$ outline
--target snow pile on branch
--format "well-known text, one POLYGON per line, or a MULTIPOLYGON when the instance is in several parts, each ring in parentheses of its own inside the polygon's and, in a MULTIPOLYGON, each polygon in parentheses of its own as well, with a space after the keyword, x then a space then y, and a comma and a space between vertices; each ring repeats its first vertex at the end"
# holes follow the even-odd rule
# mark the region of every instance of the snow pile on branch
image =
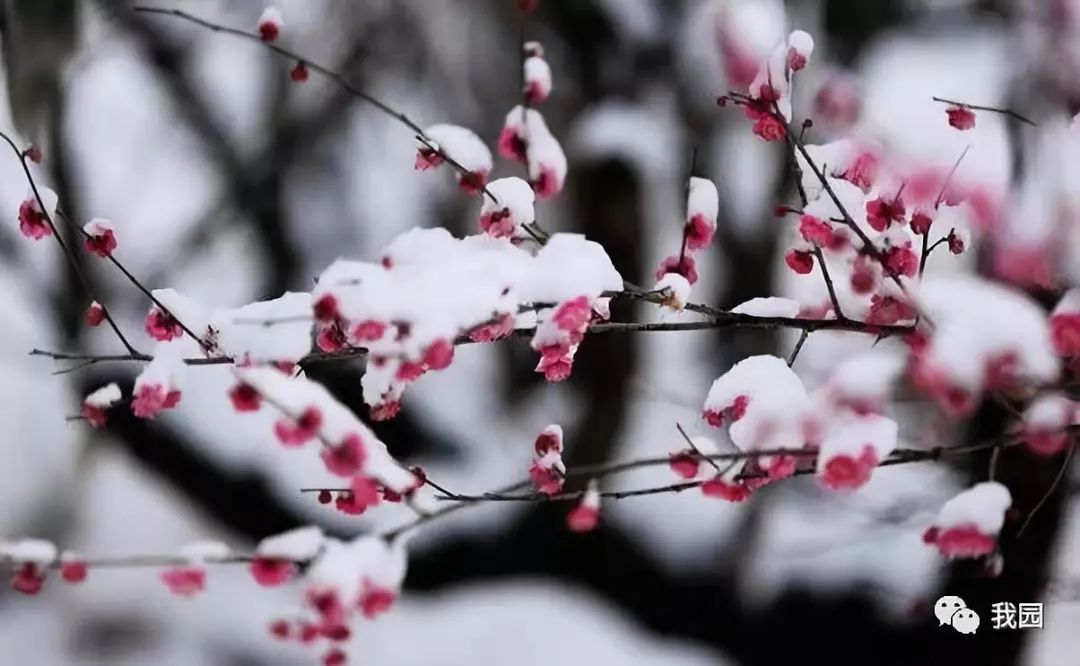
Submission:
POLYGON ((1060 362, 1053 347, 1050 328, 1045 314, 1038 305, 1020 292, 975 277, 965 276, 930 282, 920 292, 918 299, 934 326, 926 345, 915 354, 912 375, 916 386, 935 399, 951 414, 971 413, 983 391, 1010 389, 1029 384, 1042 384, 1054 381, 1060 372, 1060 362))
POLYGON ((534 109, 526 109, 518 104, 507 114, 504 125, 498 140, 498 151, 504 158, 526 163, 530 182, 538 199, 545 200, 557 195, 562 189, 568 168, 567 159, 561 145, 549 129, 541 113, 534 109))
MULTIPOLYGON (((413 489, 416 477, 392 458, 384 445, 367 426, 362 423, 353 412, 339 402, 321 385, 302 377, 291 377, 274 368, 235 368, 234 372, 240 381, 249 386, 282 415, 275 427, 275 433, 285 446, 301 446, 316 439, 322 446, 321 457, 330 473, 352 479, 355 486, 362 485, 365 490, 374 482, 397 493, 405 493, 413 489)), ((376 496, 371 504, 379 502, 376 496)))
POLYGON ((495 180, 490 183, 488 190, 495 196, 495 200, 485 196, 482 205, 480 223, 481 229, 486 233, 497 238, 503 237, 510 238, 514 237, 523 225, 531 225, 535 220, 535 195, 530 185, 520 178, 511 177, 495 180))
POLYGON ((942 506, 933 524, 923 535, 924 542, 935 545, 943 556, 951 558, 971 558, 990 554, 997 549, 997 538, 1005 519, 1005 513, 1012 503, 1011 495, 1004 485, 992 481, 977 484, 955 496, 942 506))
POLYGON ((470 194, 474 194, 484 189, 493 166, 491 151, 474 132, 466 128, 448 124, 437 124, 425 129, 424 134, 428 141, 420 139, 415 164, 416 170, 425 170, 440 166, 449 158, 465 171, 457 173, 458 182, 461 189, 470 194))
POLYGON ((899 428, 897 423, 889 418, 872 414, 853 418, 842 424, 831 424, 830 431, 821 443, 817 461, 817 478, 824 486, 836 490, 851 490, 861 487, 869 481, 874 468, 887 458, 897 445, 899 428))
MULTIPOLYGON (((730 439, 742 451, 783 449, 788 450, 803 449, 806 443, 805 430, 811 403, 801 380, 781 358, 769 355, 759 355, 742 360, 713 382, 705 401, 703 415, 710 425, 719 428, 728 422, 730 439)), ((754 460, 770 481, 791 475, 795 471, 796 459, 793 454, 764 455, 754 460)))

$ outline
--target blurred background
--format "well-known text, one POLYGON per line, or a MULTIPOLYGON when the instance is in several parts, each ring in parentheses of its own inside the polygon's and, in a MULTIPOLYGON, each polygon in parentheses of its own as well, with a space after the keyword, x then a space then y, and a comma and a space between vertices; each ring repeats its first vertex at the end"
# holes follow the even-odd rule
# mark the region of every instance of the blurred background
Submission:
MULTIPOLYGON (((520 99, 520 35, 543 42, 556 87, 542 110, 571 160, 567 189, 537 211, 545 229, 583 232, 604 246, 626 280, 650 285, 660 259, 679 250, 685 180, 690 171, 715 181, 721 193, 719 241, 701 258, 694 300, 728 308, 756 296, 807 294, 819 289, 782 269, 786 232, 772 208, 796 200, 783 148, 754 137, 740 111, 716 108, 715 95, 747 85, 761 59, 795 27, 814 34, 818 50, 795 86, 795 116, 815 118, 806 142, 821 143, 855 131, 915 159, 949 166, 969 143, 965 175, 1007 187, 1047 169, 1005 117, 982 116, 972 132, 952 131, 932 96, 1015 108, 1034 118, 1079 109, 1080 4, 1072 0, 547 0, 524 22, 515 0, 279 0, 285 23, 280 44, 332 69, 425 126, 444 121, 473 128, 492 148, 506 114, 520 99)), ((882 470, 864 490, 838 497, 801 478, 769 487, 741 506, 680 494, 605 504, 601 527, 585 536, 565 530, 565 506, 482 506, 434 524, 414 542, 404 596, 392 614, 357 628, 350 651, 358 664, 793 664, 1071 664, 1080 646, 1080 513, 1068 477, 1049 498, 995 579, 971 566, 947 566, 919 537, 945 499, 986 472, 987 459, 974 456, 953 465, 908 465, 882 470), (975 638, 937 627, 930 608, 945 592, 983 601, 1046 601, 1045 629, 992 631, 986 621, 975 638)), ((461 195, 447 170, 414 172, 415 141, 408 130, 319 76, 293 84, 289 62, 252 43, 165 17, 135 14, 120 0, 4 2, 3 47, 9 99, 0 106, 0 129, 44 146, 45 160, 35 173, 75 220, 108 217, 116 222, 120 260, 150 288, 172 287, 208 306, 232 306, 311 287, 314 276, 338 256, 370 260, 397 234, 412 227, 444 226, 458 235, 478 232, 479 200, 461 195)), ((388 506, 358 518, 338 514, 297 489, 333 483, 315 457, 289 455, 270 436, 270 414, 237 419, 225 397, 228 370, 209 366, 189 372, 180 407, 151 422, 119 414, 103 432, 68 420, 88 391, 113 380, 129 391, 137 367, 101 364, 53 375, 69 366, 26 354, 33 348, 98 353, 122 351, 110 330, 82 325, 89 298, 53 242, 24 240, 14 222, 27 185, 15 156, 0 159, 0 297, 3 304, 0 464, 0 539, 35 535, 87 554, 170 553, 192 540, 219 539, 241 549, 270 534, 313 522, 342 537, 399 524, 408 514, 388 506)), ((589 337, 568 383, 545 385, 524 340, 460 348, 452 367, 410 387, 400 417, 373 427, 394 454, 457 492, 481 492, 524 476, 536 431, 553 422, 567 429, 567 466, 665 454, 681 446, 674 424, 704 434, 700 407, 710 381, 747 354, 789 351, 795 340, 784 333, 723 331, 589 337)), ((247 666, 310 663, 315 657, 270 639, 266 623, 295 607, 295 593, 258 589, 243 568, 212 568, 206 593, 188 601, 171 596, 152 570, 93 571, 83 586, 49 585, 39 598, 0 591, 0 663, 37 665, 130 664, 247 666)), ((114 271, 86 262, 94 288, 138 347, 150 347, 141 323, 149 303, 114 271)), ((839 359, 873 344, 863 335, 820 333, 810 337, 796 367, 811 386, 839 359)), ((251 31, 265 6, 257 0, 152 2, 251 31)), ((362 361, 311 365, 306 371, 361 415, 362 361)), ((1003 457, 1019 493, 1041 496, 1058 467, 1003 457)), ((987 406, 968 427, 938 429, 934 444, 983 439, 1001 428, 1001 416, 987 406)), ((605 490, 667 483, 671 473, 661 468, 614 478, 605 490)), ((978 252, 961 258, 934 256, 942 270, 978 270, 978 252)), ((660 316, 634 303, 618 303, 613 316, 626 321, 660 316)), ((495 176, 514 175, 516 166, 497 160, 495 176)))

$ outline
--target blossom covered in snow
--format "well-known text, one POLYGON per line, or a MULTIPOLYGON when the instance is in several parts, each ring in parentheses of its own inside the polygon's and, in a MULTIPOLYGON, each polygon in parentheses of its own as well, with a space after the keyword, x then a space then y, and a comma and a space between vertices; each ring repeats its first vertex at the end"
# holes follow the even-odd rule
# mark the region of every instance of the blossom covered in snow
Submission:
POLYGON ((103 258, 110 256, 117 246, 117 241, 115 235, 115 226, 111 221, 103 218, 95 218, 82 227, 86 235, 84 242, 87 251, 103 258))
POLYGON ((466 128, 448 124, 437 124, 424 129, 425 140, 420 141, 414 167, 418 170, 426 170, 443 164, 447 158, 457 163, 465 172, 457 175, 460 188, 471 195, 484 189, 493 166, 491 151, 474 132, 466 128))
POLYGON ((1051 314, 1049 321, 1054 349, 1058 355, 1075 359, 1080 359, 1080 288, 1073 288, 1067 292, 1057 304, 1051 314))
POLYGON ((924 543, 935 545, 943 556, 951 558, 971 558, 990 554, 996 550, 998 534, 1005 521, 1005 513, 1013 502, 1008 489, 998 482, 990 481, 977 484, 955 496, 942 506, 932 526, 926 530, 923 536, 924 543))
POLYGON ((488 190, 496 198, 484 197, 481 210, 480 227, 486 233, 497 238, 512 238, 522 226, 532 224, 535 220, 535 194, 531 186, 522 179, 515 177, 493 180, 488 186, 488 190))
POLYGON ((531 41, 524 44, 524 51, 525 59, 523 64, 524 96, 529 104, 538 104, 547 100, 551 93, 553 87, 552 74, 550 67, 544 58, 544 50, 539 42, 531 41))
POLYGON ((852 490, 865 485, 870 479, 873 469, 888 457, 897 444, 898 424, 892 419, 872 414, 853 418, 838 426, 833 423, 828 435, 824 437, 820 446, 817 461, 817 478, 824 486, 836 490, 852 490))
POLYGON ((1023 413, 1022 427, 1020 435, 1023 442, 1034 452, 1043 455, 1053 455, 1062 451, 1068 446, 1070 435, 1066 429, 1075 422, 1080 421, 1080 404, 1063 395, 1055 393, 1046 393, 1036 398, 1023 413))
POLYGON ((131 405, 132 414, 140 418, 152 419, 162 410, 174 408, 180 402, 181 396, 180 382, 187 368, 177 350, 170 348, 166 345, 159 343, 155 350, 154 358, 135 379, 131 405))
POLYGON ((672 310, 681 311, 689 301, 691 290, 691 284, 686 278, 677 273, 671 272, 663 275, 653 288, 652 291, 661 293, 661 304, 672 310))
POLYGON ((282 585, 298 573, 298 564, 307 562, 315 558, 321 551, 325 538, 321 530, 315 526, 307 526, 293 529, 261 540, 255 549, 255 556, 250 565, 251 574, 258 584, 265 587, 272 587, 282 585))
POLYGON ((757 297, 744 302, 731 309, 733 314, 742 314, 757 317, 769 317, 794 318, 798 316, 801 308, 797 301, 781 297, 757 297))
POLYGON ((710 461, 706 457, 721 453, 717 443, 709 437, 697 436, 690 438, 691 446, 669 454, 669 466, 676 475, 685 480, 696 480, 700 482, 700 489, 703 496, 735 502, 741 502, 751 495, 752 485, 739 478, 746 466, 745 460, 722 461, 718 464, 710 461))
POLYGON ((523 162, 527 165, 529 179, 538 199, 545 200, 553 197, 562 190, 568 167, 567 159, 559 142, 550 131, 542 114, 534 109, 527 109, 519 105, 514 107, 507 115, 498 140, 498 147, 500 155, 507 159, 523 162))
MULTIPOLYGON (((742 451, 774 449, 803 449, 806 443, 804 428, 810 406, 810 400, 801 381, 784 360, 772 355, 760 355, 743 359, 714 381, 705 400, 703 414, 707 422, 714 427, 729 425, 729 435, 733 443, 742 451)), ((794 472, 796 460, 792 454, 762 456, 755 461, 771 479, 782 478, 794 472)))
POLYGON ((11 575, 11 586, 17 591, 26 595, 35 595, 41 591, 49 569, 57 559, 57 548, 52 542, 39 539, 20 539, 22 540, 0 542, 0 559, 12 562, 11 575))
POLYGON ((281 12, 278 8, 272 6, 266 8, 260 16, 257 25, 257 31, 261 40, 268 43, 275 42, 280 35, 283 28, 283 20, 281 12))
POLYGON ((18 219, 21 233, 28 238, 38 240, 52 233, 51 221, 55 215, 58 199, 56 192, 46 187, 39 187, 36 194, 32 187, 20 205, 18 213, 18 219), (40 202, 37 196, 40 195, 40 202))
POLYGON ((538 436, 534 444, 533 459, 528 471, 530 479, 538 492, 547 495, 553 495, 558 493, 562 490, 566 469, 562 460, 563 446, 563 432, 561 426, 555 424, 545 427, 538 436))
POLYGON ((121 392, 119 386, 115 383, 111 383, 92 392, 84 398, 81 410, 81 414, 94 428, 103 428, 107 421, 106 410, 121 399, 121 392))
POLYGON ((591 480, 588 485, 580 501, 567 515, 567 525, 571 531, 580 533, 593 531, 599 522, 601 504, 599 490, 595 480, 591 480))
POLYGON ((761 66, 749 86, 748 97, 733 96, 734 100, 743 107, 746 117, 755 122, 753 132, 766 141, 774 141, 784 138, 787 131, 786 127, 791 118, 791 75, 807 66, 813 50, 813 40, 809 34, 797 29, 782 43, 777 46, 761 66))
POLYGON ((886 401, 905 370, 905 359, 899 354, 881 350, 874 350, 846 357, 833 367, 827 378, 824 388, 825 397, 832 406, 849 410, 857 415, 882 414, 886 401))
POLYGON ((104 307, 96 301, 92 301, 88 307, 84 315, 84 321, 88 326, 95 327, 101 324, 106 319, 104 307))
POLYGON ((176 565, 163 570, 160 574, 160 578, 172 594, 181 597, 190 598, 204 591, 206 584, 206 563, 224 560, 230 556, 231 551, 225 544, 217 542, 197 542, 184 546, 180 551, 179 556, 186 560, 185 564, 176 565))
POLYGON ((973 276, 928 281, 919 292, 918 301, 934 325, 926 345, 913 359, 912 378, 916 386, 938 402, 949 413, 958 415, 970 413, 983 391, 1013 388, 1023 385, 1049 383, 1057 378, 1061 365, 1053 346, 1051 328, 1044 313, 1037 304, 1020 292, 973 276))
POLYGON ((688 187, 686 225, 684 233, 687 251, 697 251, 707 248, 711 243, 715 235, 719 208, 719 200, 716 186, 711 180, 691 176, 688 187))

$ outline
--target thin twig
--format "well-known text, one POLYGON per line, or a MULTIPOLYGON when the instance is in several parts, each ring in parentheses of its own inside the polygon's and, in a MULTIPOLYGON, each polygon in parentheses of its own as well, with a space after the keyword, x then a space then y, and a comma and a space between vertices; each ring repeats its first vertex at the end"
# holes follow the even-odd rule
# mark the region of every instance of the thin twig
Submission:
POLYGON ((803 330, 788 360, 788 366, 792 367, 800 352, 809 335, 809 331, 803 330))
MULTIPOLYGON (((399 122, 413 132, 417 140, 430 150, 436 153, 463 177, 473 173, 443 151, 441 147, 426 134, 422 127, 403 112, 399 111, 354 85, 343 75, 302 55, 273 43, 266 42, 256 33, 218 24, 178 9, 151 7, 138 5, 131 8, 133 12, 171 17, 183 20, 218 33, 226 34, 249 40, 279 55, 304 65, 309 69, 329 79, 350 94, 370 104, 383 114, 399 122)), ((480 190, 494 202, 498 203, 498 198, 485 186, 480 190)))
MULTIPOLYGON (((27 163, 27 154, 20 150, 11 138, 6 134, 0 131, 0 136, 11 148, 18 158, 41 213, 79 281, 90 298, 101 306, 102 313, 109 325, 128 352, 132 354, 138 353, 124 335, 110 313, 103 301, 96 298, 88 280, 82 270, 78 260, 60 234, 42 199, 38 188, 27 163)), ((78 231, 83 231, 80 226, 78 231)))
POLYGON ((931 100, 938 102, 969 109, 996 113, 1008 116, 1037 128, 1038 124, 1013 110, 996 107, 972 104, 941 98, 934 96, 931 100))
POLYGON ((1016 536, 1017 540, 1021 537, 1037 513, 1046 503, 1060 484, 1068 471, 1076 446, 1076 442, 1071 442, 1065 457, 1059 470, 1053 481, 1039 501, 1032 509, 1027 516, 1024 522, 1018 530, 1016 536))

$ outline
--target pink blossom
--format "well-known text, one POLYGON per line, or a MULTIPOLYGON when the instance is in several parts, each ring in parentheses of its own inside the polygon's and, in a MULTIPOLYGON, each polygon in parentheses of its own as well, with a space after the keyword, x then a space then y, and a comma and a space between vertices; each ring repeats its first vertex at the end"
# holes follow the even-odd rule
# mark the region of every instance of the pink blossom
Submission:
POLYGON ((1048 248, 1041 245, 1023 247, 1005 243, 994 243, 992 261, 994 274, 1001 279, 1023 287, 1035 286, 1050 288, 1053 284, 1048 248))
POLYGON ((759 117, 755 123, 752 131, 766 142, 776 141, 782 139, 786 134, 786 128, 784 123, 777 117, 770 113, 759 117))
POLYGON ((38 240, 52 233, 52 227, 37 201, 36 197, 30 197, 22 202, 19 209, 18 217, 20 229, 24 236, 34 240, 38 240))
POLYGON ((323 666, 344 666, 347 662, 347 656, 345 652, 339 648, 333 648, 323 655, 322 660, 323 666))
POLYGON ((676 273, 683 276, 691 285, 697 282, 699 275, 696 266, 696 262, 693 257, 688 254, 681 258, 678 256, 669 256, 664 259, 657 270, 655 276, 657 281, 661 280, 667 273, 676 273))
POLYGON ((552 467, 547 467, 543 466, 542 461, 534 461, 530 466, 528 472, 531 481, 535 489, 540 493, 548 495, 555 495, 562 491, 563 483, 563 476, 552 467))
POLYGON ((795 273, 804 275, 809 273, 813 270, 814 262, 814 255, 807 251, 792 249, 785 254, 785 263, 795 273))
POLYGON ((182 393, 178 390, 171 390, 160 384, 148 384, 141 385, 137 390, 131 404, 131 410, 136 417, 150 419, 155 418, 160 411, 173 408, 179 403, 182 393))
POLYGON ((320 455, 328 471, 332 474, 343 477, 350 477, 356 474, 362 469, 366 456, 366 452, 363 441, 357 433, 351 433, 339 445, 323 447, 320 455))
POLYGON ((338 321, 341 317, 340 307, 335 294, 327 293, 319 297, 313 304, 313 316, 317 322, 328 323, 333 323, 338 321))
POLYGON ((865 295, 870 293, 878 286, 880 266, 865 255, 860 254, 854 259, 850 281, 851 288, 854 293, 860 295, 865 295))
POLYGON ((370 580, 365 580, 359 603, 362 615, 367 619, 375 619, 380 615, 390 610, 396 599, 397 595, 394 590, 374 584, 370 580))
POLYGON ((1080 357, 1080 312, 1066 312, 1051 315, 1049 321, 1054 349, 1060 355, 1066 357, 1080 357))
POLYGON ((824 467, 818 474, 818 480, 825 486, 834 490, 854 490, 866 484, 870 479, 873 471, 879 462, 878 457, 873 447, 869 444, 864 446, 858 457, 843 453, 833 456, 824 463, 824 467))
POLYGON ((187 565, 174 567, 161 572, 160 578, 174 595, 185 597, 191 597, 203 591, 205 587, 206 571, 202 566, 187 565))
POLYGON ((107 414, 104 408, 97 406, 88 404, 84 402, 81 408, 81 414, 93 428, 103 428, 107 422, 107 414))
POLYGON ((278 37, 282 28, 282 19, 280 11, 273 7, 268 7, 261 16, 258 23, 257 31, 261 40, 268 43, 274 42, 278 37))
POLYGON ((350 493, 352 502, 364 510, 378 505, 381 499, 379 490, 379 486, 376 481, 369 477, 361 475, 357 475, 352 480, 350 484, 350 493))
POLYGON ((975 115, 970 108, 965 106, 951 105, 946 110, 949 125, 961 131, 972 129, 975 125, 975 115))
POLYGON ((254 387, 243 382, 239 382, 230 387, 228 395, 234 409, 238 412, 245 412, 258 411, 261 405, 261 395, 256 391, 254 387))
POLYGON ((875 230, 881 232, 886 230, 894 222, 903 223, 905 219, 905 205, 898 195, 890 201, 881 196, 866 203, 867 222, 875 230))
POLYGON ((714 220, 711 220, 704 215, 700 213, 691 217, 690 221, 686 225, 684 231, 687 249, 693 251, 703 250, 711 244, 714 238, 716 230, 716 224, 714 220))
POLYGON ((551 345, 541 348, 541 358, 535 370, 543 374, 548 382, 562 382, 570 376, 573 364, 573 355, 565 345, 551 345))
POLYGON ((561 191, 563 184, 563 180, 558 171, 552 166, 541 165, 539 168, 539 175, 533 178, 530 182, 535 192, 537 199, 543 200, 552 198, 561 191))
POLYGON ((279 640, 288 640, 290 637, 292 628, 289 622, 283 619, 278 619, 270 623, 268 629, 272 636, 273 636, 279 640))
POLYGON ((452 342, 445 338, 439 338, 429 345, 425 351, 423 361, 426 366, 433 370, 442 370, 449 366, 454 358, 455 348, 452 342))
POLYGON ((418 148, 414 163, 414 169, 417 171, 425 171, 439 166, 443 164, 444 160, 442 156, 438 151, 424 145, 422 145, 418 148))
POLYGON ((583 501, 572 509, 567 515, 567 525, 570 530, 577 533, 582 533, 589 532, 595 529, 599 522, 600 512, 599 508, 587 505, 583 501))
POLYGON ((88 575, 88 566, 86 562, 80 559, 69 559, 64 560, 61 564, 60 569, 61 576, 67 583, 77 584, 85 581, 88 575))
POLYGON ((297 572, 296 564, 286 559, 257 557, 252 560, 249 569, 256 583, 263 587, 274 587, 282 585, 293 577, 297 572))
POLYGON ((859 187, 864 193, 868 193, 876 180, 879 169, 879 159, 875 153, 868 151, 862 151, 839 177, 859 187))
POLYGON ((96 301, 93 301, 87 309, 84 316, 84 320, 87 325, 93 327, 99 326, 106 319, 104 307, 96 301))
POLYGON ((401 406, 400 401, 396 400, 384 400, 379 403, 371 406, 369 412, 370 418, 374 421, 384 421, 392 419, 400 412, 401 406))
POLYGON ((513 332, 514 326, 514 316, 511 314, 501 314, 493 323, 483 324, 471 330, 468 334, 469 339, 474 342, 492 342, 507 337, 513 332))
POLYGON ((307 407, 297 420, 285 416, 274 424, 274 434, 282 444, 290 447, 301 446, 315 437, 322 425, 322 412, 316 407, 307 407))
POLYGON ((833 234, 833 229, 831 224, 812 215, 805 214, 800 217, 799 231, 804 240, 819 247, 823 247, 827 246, 832 242, 833 234))
POLYGON ((957 255, 961 254, 966 250, 966 245, 963 237, 954 230, 951 230, 947 238, 947 244, 949 249, 952 254, 957 255))
POLYGON ((116 248, 117 243, 113 229, 103 229, 98 235, 88 235, 84 240, 85 248, 91 253, 103 258, 109 257, 116 248))
POLYGON ((997 536, 985 533, 974 524, 960 524, 943 529, 936 527, 932 527, 926 530, 923 535, 924 543, 935 545, 943 556, 951 558, 971 558, 986 555, 995 551, 997 547, 997 536))
POLYGON ((722 475, 718 475, 703 482, 700 488, 703 495, 707 497, 714 498, 723 499, 730 502, 742 502, 750 496, 752 489, 745 484, 740 482, 730 482, 724 479, 722 475))
POLYGON ((591 307, 587 296, 581 296, 561 303, 556 309, 551 319, 561 331, 571 333, 577 333, 583 330, 588 324, 591 317, 591 307))
POLYGON ((335 323, 328 326, 324 326, 318 329, 316 336, 316 344, 321 351, 328 353, 332 353, 340 350, 348 346, 348 342, 344 333, 338 324, 335 323))
POLYGON ((871 304, 865 319, 867 324, 886 326, 894 325, 900 322, 912 320, 916 317, 917 311, 908 303, 895 297, 875 293, 871 298, 871 304))
POLYGON ((831 77, 821 86, 813 100, 814 117, 843 128, 849 127, 857 121, 861 112, 862 103, 861 94, 852 78, 837 75, 831 77))
POLYGON ((293 82, 300 83, 305 82, 309 77, 309 72, 305 63, 299 60, 290 71, 290 78, 293 82))
POLYGON ((23 562, 17 564, 12 570, 11 584, 13 589, 25 595, 35 595, 39 593, 43 587, 46 570, 33 562, 23 562))
POLYGON ((893 275, 913 277, 918 272, 919 262, 919 258, 908 243, 904 246, 900 247, 891 247, 884 254, 884 262, 887 269, 893 275))
POLYGON ((372 342, 380 340, 385 333, 387 326, 383 322, 371 320, 365 320, 358 323, 353 327, 352 334, 355 339, 361 342, 372 342))
POLYGON ((917 211, 911 216, 910 225, 913 232, 918 235, 924 235, 928 233, 934 220, 930 215, 922 211, 917 211))
POLYGON ((527 162, 528 142, 519 132, 519 128, 510 126, 506 126, 500 133, 497 144, 498 151, 501 156, 509 160, 521 162, 527 162))
POLYGON ((167 342, 184 335, 184 331, 178 320, 169 313, 163 310, 158 305, 153 305, 146 316, 144 324, 146 332, 153 338, 158 341, 167 342))
POLYGON ((740 395, 735 397, 734 401, 728 406, 720 410, 711 409, 704 412, 703 416, 711 426, 718 428, 722 427, 726 418, 728 423, 733 423, 739 421, 745 414, 750 403, 750 399, 748 395, 740 395))
POLYGON ((692 449, 684 449, 669 455, 669 466, 676 475, 684 479, 691 479, 697 476, 701 464, 697 455, 692 449))

